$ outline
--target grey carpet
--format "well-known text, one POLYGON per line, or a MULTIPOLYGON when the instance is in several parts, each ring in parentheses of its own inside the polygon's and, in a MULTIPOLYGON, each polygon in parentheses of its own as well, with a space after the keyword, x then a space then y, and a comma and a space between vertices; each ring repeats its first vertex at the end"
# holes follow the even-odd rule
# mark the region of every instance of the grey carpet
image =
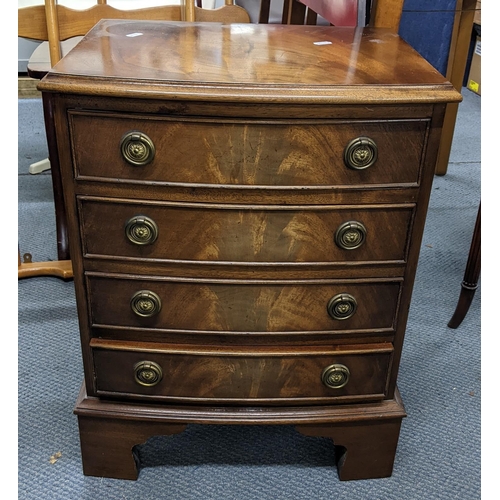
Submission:
MULTIPOLYGON (((450 330, 446 325, 454 310, 459 293, 480 197, 480 97, 464 89, 448 172, 445 176, 435 177, 413 297, 399 379, 399 385, 408 415, 403 424, 392 478, 340 483, 333 462, 333 446, 329 440, 303 437, 287 426, 262 427, 190 426, 184 433, 174 436, 153 438, 139 448, 143 466, 136 482, 82 476, 77 421, 72 412, 82 379, 82 369, 73 283, 54 278, 35 278, 18 281, 19 326, 18 389, 18 477, 19 499, 48 500, 102 499, 106 500, 201 499, 205 500, 322 499, 419 500, 480 499, 480 443, 480 319, 481 287, 477 293, 469 313, 458 330, 450 330), (53 464, 49 458, 57 453, 62 454, 53 464)), ((33 176, 28 173, 29 164, 47 156, 41 104, 37 99, 19 100, 19 244, 22 252, 31 252, 36 260, 56 259, 56 250, 50 172, 33 176)))

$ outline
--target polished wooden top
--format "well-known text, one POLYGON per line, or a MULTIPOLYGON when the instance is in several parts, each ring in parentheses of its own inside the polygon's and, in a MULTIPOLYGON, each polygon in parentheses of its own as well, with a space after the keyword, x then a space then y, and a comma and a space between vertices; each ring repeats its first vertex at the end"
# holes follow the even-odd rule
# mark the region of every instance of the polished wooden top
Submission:
POLYGON ((227 100, 249 102, 319 102, 352 104, 371 102, 442 102, 459 101, 461 97, 446 79, 405 42, 391 31, 383 29, 251 24, 232 24, 143 21, 104 20, 97 24, 79 44, 53 68, 39 86, 39 90, 149 98, 170 96, 200 100, 227 100))

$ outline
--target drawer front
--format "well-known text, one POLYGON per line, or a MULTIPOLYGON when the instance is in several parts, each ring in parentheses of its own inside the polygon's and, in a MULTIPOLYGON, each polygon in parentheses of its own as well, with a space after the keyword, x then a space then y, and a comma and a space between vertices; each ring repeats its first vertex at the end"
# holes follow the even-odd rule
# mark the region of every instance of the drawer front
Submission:
POLYGON ((256 332, 363 331, 378 329, 391 331, 394 327, 401 281, 365 283, 318 280, 260 282, 223 280, 192 280, 176 278, 154 279, 133 279, 109 278, 93 275, 87 277, 93 325, 221 332, 256 332))
POLYGON ((346 186, 382 184, 417 183, 429 120, 337 121, 262 121, 187 119, 96 114, 71 111, 70 123, 76 178, 113 179, 135 182, 193 183, 211 185, 314 186, 346 186), (355 161, 354 165, 363 167, 374 159, 373 166, 357 169, 346 166, 345 153, 355 161), (360 146, 352 142, 361 137, 374 141, 360 146))
POLYGON ((174 399, 200 401, 280 403, 329 402, 365 399, 383 399, 392 351, 388 347, 385 352, 341 353, 312 354, 280 353, 250 355, 240 353, 236 355, 222 352, 198 354, 163 352, 143 352, 94 349, 93 353, 97 390, 99 395, 117 394, 170 400, 174 399))
POLYGON ((408 236, 414 205, 357 207, 313 206, 298 207, 272 206, 248 206, 150 203, 141 201, 81 198, 79 203, 84 255, 139 259, 155 259, 222 262, 230 263, 277 262, 284 263, 317 262, 346 264, 350 262, 393 261, 405 261, 408 242, 408 236))

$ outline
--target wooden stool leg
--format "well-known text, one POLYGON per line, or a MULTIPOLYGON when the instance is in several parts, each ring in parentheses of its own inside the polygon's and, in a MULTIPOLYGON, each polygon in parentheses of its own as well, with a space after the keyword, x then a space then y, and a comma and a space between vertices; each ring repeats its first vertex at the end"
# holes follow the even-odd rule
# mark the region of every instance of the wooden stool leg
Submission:
POLYGON ((477 288, 480 272, 481 233, 481 204, 478 211, 473 235, 463 281, 461 285, 461 290, 458 302, 454 313, 448 324, 448 327, 455 329, 461 324, 469 309, 477 288))
POLYGON ((169 424, 158 422, 130 420, 121 420, 109 418, 78 416, 80 436, 83 471, 85 475, 92 476, 136 480, 138 476, 138 458, 134 453, 134 446, 141 444, 151 437, 157 435, 169 435, 179 433, 185 430, 186 424, 169 424))
POLYGON ((391 477, 400 430, 401 418, 388 420, 361 422, 349 424, 315 425, 304 425, 296 426, 297 430, 307 436, 326 437, 333 439, 336 448, 337 462, 337 467, 340 480, 375 479, 373 478, 391 477))

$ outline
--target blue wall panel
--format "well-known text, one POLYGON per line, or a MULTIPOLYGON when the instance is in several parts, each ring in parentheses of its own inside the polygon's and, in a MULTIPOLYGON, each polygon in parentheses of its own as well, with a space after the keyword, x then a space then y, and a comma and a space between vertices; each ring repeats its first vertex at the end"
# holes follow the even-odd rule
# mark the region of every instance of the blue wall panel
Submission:
POLYGON ((453 28, 454 17, 457 0, 405 0, 400 25, 399 34, 405 40, 431 64, 441 73, 445 76, 453 28))

